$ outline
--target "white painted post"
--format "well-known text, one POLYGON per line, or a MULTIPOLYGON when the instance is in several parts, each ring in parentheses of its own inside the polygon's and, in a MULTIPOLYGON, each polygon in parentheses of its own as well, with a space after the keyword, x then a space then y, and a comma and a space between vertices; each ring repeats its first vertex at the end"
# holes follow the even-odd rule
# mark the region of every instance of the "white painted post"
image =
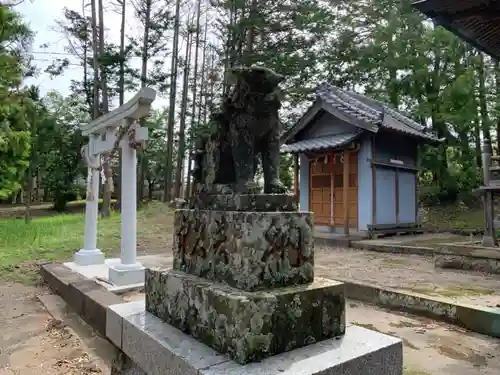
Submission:
MULTIPOLYGON (((89 164, 88 168, 87 181, 87 189, 91 194, 86 197, 85 219, 84 240, 84 247, 74 254, 74 261, 77 265, 82 266, 100 264, 104 264, 104 254, 97 247, 97 233, 98 211, 99 187, 99 170, 92 168, 89 164)), ((95 138, 94 134, 89 136, 89 153, 92 148, 95 138)), ((97 158, 89 155, 89 159, 92 159, 92 162, 97 162, 97 158)))
MULTIPOLYGON (((126 285, 139 284, 144 282, 144 268, 136 259, 136 248, 137 243, 136 239, 137 227, 137 161, 136 150, 130 146, 128 137, 126 136, 120 143, 122 154, 121 187, 121 241, 120 264, 110 266, 109 271, 109 280, 114 284, 120 286, 126 285)), ((126 119, 128 126, 135 120, 132 119, 126 119)))
POLYGON ((136 199, 137 182, 136 169, 137 162, 136 155, 136 150, 130 147, 128 140, 122 142, 122 185, 124 188, 121 195, 122 209, 122 217, 121 228, 122 232, 121 245, 121 259, 123 264, 135 264, 136 260, 136 208, 137 204, 136 199))

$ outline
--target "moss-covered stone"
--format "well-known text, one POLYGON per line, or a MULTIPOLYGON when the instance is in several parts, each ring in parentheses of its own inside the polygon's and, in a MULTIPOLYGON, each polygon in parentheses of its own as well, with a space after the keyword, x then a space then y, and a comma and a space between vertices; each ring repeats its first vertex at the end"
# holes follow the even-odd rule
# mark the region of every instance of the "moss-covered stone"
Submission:
POLYGON ((174 224, 175 228, 173 249, 174 257, 173 268, 181 271, 248 291, 309 283, 314 280, 313 223, 312 214, 304 212, 258 212, 199 210, 175 210, 174 224))
POLYGON ((193 201, 193 204, 199 209, 223 210, 230 211, 246 211, 267 212, 278 211, 282 212, 297 211, 298 205, 297 196, 289 194, 207 194, 202 197, 193 201))
POLYGON ((343 335, 345 331, 345 301, 343 284, 335 281, 317 278, 312 284, 254 292, 246 292, 177 271, 146 270, 146 310, 163 320, 198 339, 202 342, 220 352, 225 353, 239 363, 244 364, 333 337, 343 335))

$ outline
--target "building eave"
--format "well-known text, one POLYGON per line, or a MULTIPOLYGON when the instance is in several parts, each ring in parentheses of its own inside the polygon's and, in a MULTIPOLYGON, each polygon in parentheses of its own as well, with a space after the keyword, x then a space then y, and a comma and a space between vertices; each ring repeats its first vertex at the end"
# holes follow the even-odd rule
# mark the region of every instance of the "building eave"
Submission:
POLYGON ((352 142, 358 138, 363 132, 361 129, 360 131, 353 133, 338 134, 326 136, 304 140, 289 144, 283 144, 281 147, 281 153, 301 153, 313 151, 324 150, 330 150, 339 148, 344 146, 352 142))
POLYGON ((430 18, 437 24, 445 28, 456 35, 463 40, 491 56, 496 60, 500 60, 500 6, 497 1, 491 0, 478 0, 474 1, 470 0, 465 1, 457 0, 421 0, 413 3, 413 6, 430 18))

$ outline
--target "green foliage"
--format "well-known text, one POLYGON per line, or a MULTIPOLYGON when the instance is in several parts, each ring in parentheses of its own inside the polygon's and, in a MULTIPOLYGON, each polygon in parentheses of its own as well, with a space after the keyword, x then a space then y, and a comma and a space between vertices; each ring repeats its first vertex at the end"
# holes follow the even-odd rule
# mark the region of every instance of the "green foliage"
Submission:
POLYGON ((493 74, 493 66, 487 58, 483 60, 475 49, 443 28, 426 21, 422 15, 411 7, 412 0, 365 0, 360 2, 340 2, 334 6, 338 12, 334 28, 336 33, 323 39, 322 46, 330 52, 324 62, 326 79, 345 88, 359 90, 361 86, 367 94, 388 103, 411 116, 417 121, 425 125, 445 140, 442 145, 422 148, 420 164, 422 171, 420 177, 421 185, 420 196, 425 203, 444 203, 458 200, 477 201, 472 192, 480 183, 480 167, 481 139, 490 133, 491 123, 488 119, 494 111, 485 114, 480 111, 480 103, 486 103, 485 108, 497 108, 500 101, 499 76, 493 74), (495 96, 478 90, 481 78, 486 82, 487 90, 496 84, 495 96))
POLYGON ((146 124, 149 130, 149 138, 146 149, 140 156, 140 160, 146 168, 144 172, 144 177, 148 184, 148 193, 152 199, 152 193, 156 185, 162 181, 164 174, 166 151, 166 124, 167 114, 163 111, 152 111, 151 115, 148 118, 146 124))
MULTIPOLYGON (((217 107, 219 93, 227 93, 226 73, 232 66, 257 64, 270 68, 288 78, 282 86, 287 94, 281 116, 287 128, 302 115, 307 93, 321 82, 326 81, 350 90, 362 91, 406 113, 445 140, 439 147, 421 147, 420 198, 430 204, 456 201, 477 202, 472 192, 481 182, 481 141, 491 135, 496 149, 500 146, 500 66, 444 29, 429 22, 411 6, 412 0, 374 0, 327 2, 319 0, 277 1, 263 0, 212 0, 203 13, 209 13, 207 47, 198 62, 198 77, 190 77, 189 85, 198 85, 195 105, 185 115, 190 117, 187 144, 192 151, 195 137, 211 125, 207 114, 217 107)), ((85 170, 80 168, 79 151, 82 141, 76 125, 88 121, 87 113, 92 113, 94 79, 91 32, 89 15, 66 9, 59 25, 68 41, 68 50, 76 55, 86 74, 71 84, 73 95, 67 98, 41 100, 20 88, 24 74, 31 72, 26 48, 31 40, 31 34, 18 15, 9 7, 1 6, 0 21, 6 26, 0 40, 0 192, 0 199, 18 190, 29 161, 32 170, 28 173, 42 172, 45 186, 55 196, 61 207, 70 195, 77 195, 72 184, 85 170)), ((124 57, 120 55, 118 45, 105 42, 104 55, 98 60, 105 68, 110 99, 118 95, 121 63, 125 62, 125 88, 136 93, 139 81, 157 89, 161 94, 167 91, 174 76, 165 67, 165 58, 172 52, 169 29, 173 26, 172 13, 175 4, 153 1, 150 22, 145 26, 147 1, 135 1, 127 5, 127 15, 134 14, 145 30, 148 26, 149 36, 144 50, 144 33, 133 37, 127 29, 124 57), (146 75, 132 64, 132 58, 144 57, 148 61, 146 75)), ((150 185, 161 184, 165 171, 166 127, 165 120, 168 109, 153 114, 146 123, 151 132, 147 150, 140 155, 144 178, 150 185)), ((182 37, 193 31, 196 15, 192 13, 194 2, 181 5, 189 22, 179 30, 182 37)), ((291 187, 292 158, 283 155, 281 173, 284 183, 291 187)), ((53 74, 63 74, 70 61, 62 58, 47 70, 53 74)))
POLYGON ((280 154, 280 173, 279 175, 282 182, 287 188, 289 191, 292 189, 293 179, 293 172, 294 160, 293 155, 289 154, 280 154))
POLYGON ((21 182, 28 164, 30 148, 29 103, 26 92, 19 87, 25 74, 29 69, 29 61, 26 51, 31 41, 32 34, 19 15, 8 6, 0 5, 0 23, 2 27, 2 33, 0 33, 0 199, 5 198, 19 190, 21 182))
POLYGON ((66 207, 67 202, 75 198, 77 187, 75 184, 77 177, 82 175, 82 162, 80 152, 84 140, 79 129, 80 124, 90 121, 88 113, 81 110, 78 98, 64 97, 55 92, 51 92, 47 96, 44 102, 53 120, 51 124, 52 128, 44 143, 47 152, 41 155, 46 174, 45 185, 52 192, 54 201, 54 208, 59 211, 63 211, 66 207))

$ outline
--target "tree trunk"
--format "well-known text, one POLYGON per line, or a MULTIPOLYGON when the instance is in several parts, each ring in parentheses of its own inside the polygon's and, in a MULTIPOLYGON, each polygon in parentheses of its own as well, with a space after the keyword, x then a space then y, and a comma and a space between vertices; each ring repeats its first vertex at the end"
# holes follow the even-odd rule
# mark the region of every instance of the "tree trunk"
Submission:
MULTIPOLYGON (((145 5, 144 31, 143 36, 143 42, 141 58, 141 87, 145 87, 147 84, 147 74, 148 52, 149 34, 151 19, 152 4, 152 0, 146 0, 145 5)), ((137 192, 137 203, 140 204, 144 197, 144 172, 147 167, 146 163, 146 159, 143 154, 143 151, 141 153, 138 165, 137 192)), ((145 118, 140 118, 141 126, 145 126, 145 118)))
POLYGON ((495 97, 496 103, 496 125, 497 145, 497 154, 500 155, 500 65, 498 61, 495 61, 495 91, 496 99, 495 97))
POLYGON ((235 63, 235 53, 237 46, 236 32, 237 14, 237 2, 231 0, 229 10, 229 22, 227 26, 227 37, 225 41, 224 48, 224 58, 223 56, 224 65, 223 96, 228 95, 230 86, 228 79, 229 79, 229 73, 231 69, 235 63))
MULTIPOLYGON (((120 40, 120 55, 119 82, 119 106, 124 105, 125 77, 125 36, 126 14, 126 0, 121 0, 121 17, 120 40)), ((117 150, 118 162, 117 181, 115 182, 116 190, 116 198, 117 200, 116 209, 120 210, 121 204, 121 175, 122 163, 121 148, 117 150)))
POLYGON ((27 171, 27 180, 26 187, 28 194, 28 196, 25 202, 25 223, 31 222, 31 206, 33 194, 34 176, 33 177, 34 171, 33 167, 35 164, 35 157, 36 159, 35 149, 34 145, 37 133, 36 112, 34 112, 31 125, 32 131, 31 144, 31 148, 32 152, 31 152, 29 165, 27 171))
POLYGON ((33 194, 33 184, 34 180, 31 166, 28 169, 27 190, 28 194, 27 198, 25 202, 25 223, 27 223, 31 221, 31 206, 33 194))
MULTIPOLYGON (((194 130, 197 125, 198 127, 200 123, 196 124, 196 110, 198 106, 198 115, 201 109, 200 103, 197 102, 198 72, 198 60, 199 56, 200 36, 201 32, 200 28, 201 10, 201 0, 198 0, 197 5, 196 37, 195 46, 194 69, 193 75, 192 96, 191 123, 191 134, 194 134, 194 130)), ((192 162, 191 158, 192 148, 192 144, 190 144, 188 151, 188 165, 185 188, 184 191, 184 196, 186 200, 190 197, 191 183, 192 162)), ((198 117, 199 120, 199 114, 198 117)))
MULTIPOLYGON (((109 182, 112 178, 112 173, 109 158, 110 153, 108 152, 103 153, 104 161, 102 166, 106 180, 103 190, 103 201, 101 211, 102 216, 106 217, 110 215, 111 201, 111 193, 112 187, 109 182)), ((101 72, 100 82, 102 94, 102 114, 105 114, 109 112, 109 103, 108 98, 105 65, 101 60, 100 68, 101 72)), ((102 59, 104 55, 104 27, 103 4, 103 0, 99 0, 98 4, 99 10, 99 57, 102 59)))
MULTIPOLYGON (((205 111, 207 100, 207 90, 206 67, 206 58, 207 42, 207 38, 208 20, 206 16, 205 20, 205 24, 203 40, 202 64, 201 71, 201 99, 203 99, 203 104, 200 99, 198 117, 197 122, 199 127, 201 123, 202 108, 205 115, 205 111)), ((203 127, 206 122, 206 118, 204 115, 203 120, 203 127)))
POLYGON ((183 76, 183 85, 181 106, 180 121, 177 158, 175 181, 175 187, 174 194, 176 198, 181 198, 181 188, 183 180, 182 175, 185 153, 185 131, 186 123, 187 101, 189 86, 189 74, 192 38, 192 34, 189 29, 190 25, 187 25, 188 31, 186 43, 186 56, 183 76))
MULTIPOLYGON (((84 40, 83 47, 83 87, 85 91, 85 95, 86 101, 89 106, 90 111, 90 115, 93 116, 93 108, 94 108, 92 96, 93 96, 89 89, 90 89, 87 75, 88 71, 88 66, 87 62, 88 58, 88 46, 89 42, 87 38, 87 33, 84 40)), ((82 15, 86 20, 85 12, 86 4, 86 0, 82 0, 82 15)), ((92 29, 93 32, 93 26, 92 29)))
POLYGON ((178 56, 179 33, 180 23, 180 0, 176 0, 176 7, 174 23, 174 29, 173 44, 171 64, 171 77, 170 92, 169 109, 167 127, 167 147, 165 167, 164 196, 164 201, 168 203, 171 199, 172 173, 173 165, 173 142, 176 98, 177 80, 178 56))
POLYGON ((38 204, 40 203, 40 193, 41 179, 41 175, 40 170, 41 169, 37 168, 36 175, 36 185, 34 201, 38 204))
POLYGON ((476 118, 474 122, 474 128, 475 154, 476 164, 478 168, 482 168, 482 152, 481 141, 480 137, 481 129, 480 125, 479 118, 476 118))
POLYGON ((154 182, 148 181, 148 198, 150 201, 153 200, 154 184, 154 182))
POLYGON ((479 101, 479 105, 481 120, 481 126, 484 140, 485 139, 491 140, 490 125, 488 116, 487 107, 487 102, 485 84, 485 76, 484 57, 482 53, 478 54, 480 56, 478 69, 479 83, 478 97, 479 101))
POLYGON ((248 66, 252 65, 253 58, 253 54, 255 39, 257 31, 255 24, 252 20, 257 16, 258 10, 258 0, 252 0, 248 18, 249 29, 247 30, 246 41, 246 49, 244 52, 244 56, 242 59, 244 65, 248 66))
MULTIPOLYGON (((208 98, 210 98, 210 102, 208 104, 205 100, 204 113, 204 124, 208 123, 207 122, 207 116, 211 106, 212 106, 213 102, 215 87, 215 82, 214 80, 210 80, 208 92, 208 98)), ((209 70, 210 74, 213 74, 215 69, 214 62, 214 57, 210 55, 210 66, 209 70)))
POLYGON ((45 185, 43 192, 43 202, 48 202, 49 200, 50 195, 49 194, 49 189, 45 185))
POLYGON ((96 4, 96 0, 91 0, 91 7, 92 33, 93 67, 94 72, 93 93, 93 98, 92 119, 95 119, 99 117, 99 100, 100 102, 99 93, 99 77, 98 54, 98 47, 97 49, 98 41, 97 25, 96 4))
POLYGON ((125 77, 124 79, 125 73, 125 36, 126 14, 126 0, 121 0, 121 6, 122 4, 121 13, 121 17, 120 40, 120 55, 121 61, 120 59, 119 78, 119 104, 120 106, 124 104, 124 87, 125 77))

